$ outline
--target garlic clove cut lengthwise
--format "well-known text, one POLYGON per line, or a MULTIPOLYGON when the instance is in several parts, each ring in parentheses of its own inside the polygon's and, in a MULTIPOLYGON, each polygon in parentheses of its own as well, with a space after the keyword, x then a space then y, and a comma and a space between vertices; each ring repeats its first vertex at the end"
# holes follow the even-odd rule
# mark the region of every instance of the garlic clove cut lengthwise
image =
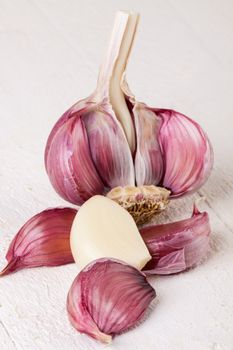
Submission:
POLYGON ((56 208, 45 210, 39 213, 26 222, 13 239, 9 247, 6 257, 8 264, 0 273, 0 277, 24 268, 27 268, 43 266, 58 266, 74 262, 70 247, 70 231, 73 220, 77 212, 77 210, 70 208, 56 208))
POLYGON ((69 291, 67 299, 67 310, 70 322, 79 332, 84 333, 101 342, 106 343, 110 343, 114 335, 121 333, 138 324, 143 317, 151 301, 155 298, 156 294, 152 286, 148 283, 144 274, 135 268, 121 261, 113 259, 104 258, 92 262, 83 269, 78 275, 74 281, 69 291))
POLYGON ((99 194, 108 196, 124 206, 131 213, 138 224, 142 224, 166 207, 169 198, 175 198, 197 191, 209 177, 213 162, 213 151, 207 136, 198 124, 182 114, 172 110, 149 107, 145 104, 137 101, 129 89, 125 79, 125 70, 135 35, 139 18, 138 14, 119 11, 116 16, 112 34, 106 56, 101 67, 96 90, 89 97, 78 102, 73 106, 58 120, 49 136, 45 152, 45 164, 48 175, 56 191, 65 199, 75 204, 81 205, 92 196, 99 194), (127 188, 135 188, 135 197, 130 195, 130 202, 125 201, 125 193, 127 188), (149 190, 148 197, 142 187, 156 187, 154 198, 149 190), (118 201, 110 196, 121 188, 123 197, 118 195, 118 201), (164 198, 162 205, 160 199, 158 204, 158 198, 164 198), (157 196, 162 186, 163 191, 157 196))
POLYGON ((79 267, 82 268, 92 261, 99 258, 108 257, 119 259, 141 270, 151 258, 148 250, 131 215, 119 205, 113 201, 103 196, 94 196, 81 206, 73 222, 71 230, 70 244, 73 256, 79 267))
POLYGON ((171 274, 180 272, 197 265, 207 256, 209 250, 210 232, 211 232, 208 213, 206 212, 200 213, 195 204, 194 206, 192 217, 187 219, 172 223, 159 225, 152 225, 140 229, 140 232, 145 243, 152 257, 152 258, 144 268, 144 272, 148 275, 157 274, 171 274))

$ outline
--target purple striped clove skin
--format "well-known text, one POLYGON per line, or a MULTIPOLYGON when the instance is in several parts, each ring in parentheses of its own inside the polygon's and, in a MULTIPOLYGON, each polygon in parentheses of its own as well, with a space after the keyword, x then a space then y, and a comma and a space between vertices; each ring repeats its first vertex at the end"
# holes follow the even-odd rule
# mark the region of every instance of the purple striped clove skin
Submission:
POLYGON ((104 343, 110 343, 114 335, 121 333, 137 325, 144 315, 147 308, 156 295, 155 291, 147 281, 145 276, 142 272, 131 266, 119 260, 108 258, 104 258, 93 261, 89 264, 78 274, 73 283, 68 294, 67 301, 67 308, 69 320, 75 329, 82 333, 84 333, 97 340, 104 343))
POLYGON ((39 213, 26 222, 16 235, 11 243, 6 256, 8 263, 4 269, 0 273, 1 277, 21 269, 42 266, 58 266, 74 262, 70 247, 70 231, 73 220, 77 212, 77 210, 70 208, 55 208, 45 210, 39 213))
POLYGON ((200 213, 195 204, 191 218, 172 223, 148 226, 140 229, 140 232, 145 243, 152 257, 152 258, 143 269, 146 275, 160 274, 163 275, 177 273, 198 265, 207 256, 209 249, 209 245, 210 227, 208 214, 206 212, 200 213))

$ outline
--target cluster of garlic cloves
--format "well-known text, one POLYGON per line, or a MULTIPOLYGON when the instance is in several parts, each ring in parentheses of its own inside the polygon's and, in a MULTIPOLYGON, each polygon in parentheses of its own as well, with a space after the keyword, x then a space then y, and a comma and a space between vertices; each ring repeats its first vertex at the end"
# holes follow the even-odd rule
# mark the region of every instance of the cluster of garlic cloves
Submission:
MULTIPOLYGON (((173 110, 156 108, 151 108, 144 103, 138 102, 130 91, 125 78, 125 69, 137 27, 138 15, 119 12, 116 18, 108 51, 100 71, 97 87, 94 93, 87 98, 78 102, 65 113, 56 124, 50 134, 45 151, 45 164, 48 175, 56 191, 65 199, 79 206, 92 196, 99 194, 105 195, 120 187, 125 191, 125 187, 133 187, 154 186, 158 187, 157 192, 162 188, 168 192, 162 208, 166 208, 169 198, 176 198, 197 191, 203 184, 209 176, 213 162, 213 155, 212 148, 207 136, 198 123, 182 114, 173 110)), ((150 192, 149 197, 143 195, 143 212, 151 213, 152 204, 150 192)), ((132 202, 141 208, 140 196, 136 195, 132 202)), ((136 219, 143 224, 138 211, 136 219)), ((129 208, 132 201, 131 196, 131 203, 125 203, 125 209, 129 208)), ((161 205, 158 210, 154 209, 154 214, 161 211, 161 205)), ((126 202, 121 197, 117 203, 126 202)))

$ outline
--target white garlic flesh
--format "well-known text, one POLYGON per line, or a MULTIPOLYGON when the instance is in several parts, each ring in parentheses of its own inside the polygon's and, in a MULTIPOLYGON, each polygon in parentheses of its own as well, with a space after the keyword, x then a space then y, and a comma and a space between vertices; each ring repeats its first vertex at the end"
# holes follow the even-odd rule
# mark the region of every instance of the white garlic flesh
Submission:
POLYGON ((80 268, 82 268, 92 261, 96 259, 109 257, 119 259, 141 270, 151 258, 150 254, 145 244, 131 215, 123 208, 118 204, 112 200, 103 196, 98 195, 91 198, 82 205, 76 215, 72 225, 70 238, 71 248, 74 259, 80 268))

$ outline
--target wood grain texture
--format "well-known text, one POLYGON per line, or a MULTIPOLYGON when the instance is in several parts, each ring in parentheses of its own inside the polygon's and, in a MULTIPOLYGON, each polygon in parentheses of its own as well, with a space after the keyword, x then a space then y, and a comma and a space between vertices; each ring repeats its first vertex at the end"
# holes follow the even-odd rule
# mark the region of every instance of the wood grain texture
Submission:
MULTIPOLYGON (((211 254, 204 264, 197 268, 176 276, 152 278, 150 281, 157 291, 158 300, 147 320, 139 327, 115 339, 109 349, 155 350, 230 350, 233 346, 233 274, 232 270, 233 254, 233 133, 232 112, 233 74, 233 3, 229 0, 189 0, 146 0, 142 1, 128 0, 109 1, 73 0, 0 0, 0 222, 0 262, 4 266, 4 255, 14 234, 28 218, 45 208, 66 204, 52 189, 44 170, 43 153, 46 139, 51 128, 60 115, 77 100, 86 96, 94 89, 101 60, 105 51, 115 13, 117 9, 135 10, 141 12, 141 22, 128 69, 128 80, 137 97, 153 106, 174 108, 192 117, 201 123, 210 136, 215 152, 215 165, 210 179, 198 194, 172 203, 170 207, 160 219, 165 221, 190 216, 193 199, 203 195, 207 198, 200 206, 210 213, 212 231, 211 254)), ((0 279, 0 350, 64 350, 97 350, 105 347, 74 331, 68 322, 65 306, 67 292, 78 271, 75 265, 64 267, 31 269, 0 279)))

